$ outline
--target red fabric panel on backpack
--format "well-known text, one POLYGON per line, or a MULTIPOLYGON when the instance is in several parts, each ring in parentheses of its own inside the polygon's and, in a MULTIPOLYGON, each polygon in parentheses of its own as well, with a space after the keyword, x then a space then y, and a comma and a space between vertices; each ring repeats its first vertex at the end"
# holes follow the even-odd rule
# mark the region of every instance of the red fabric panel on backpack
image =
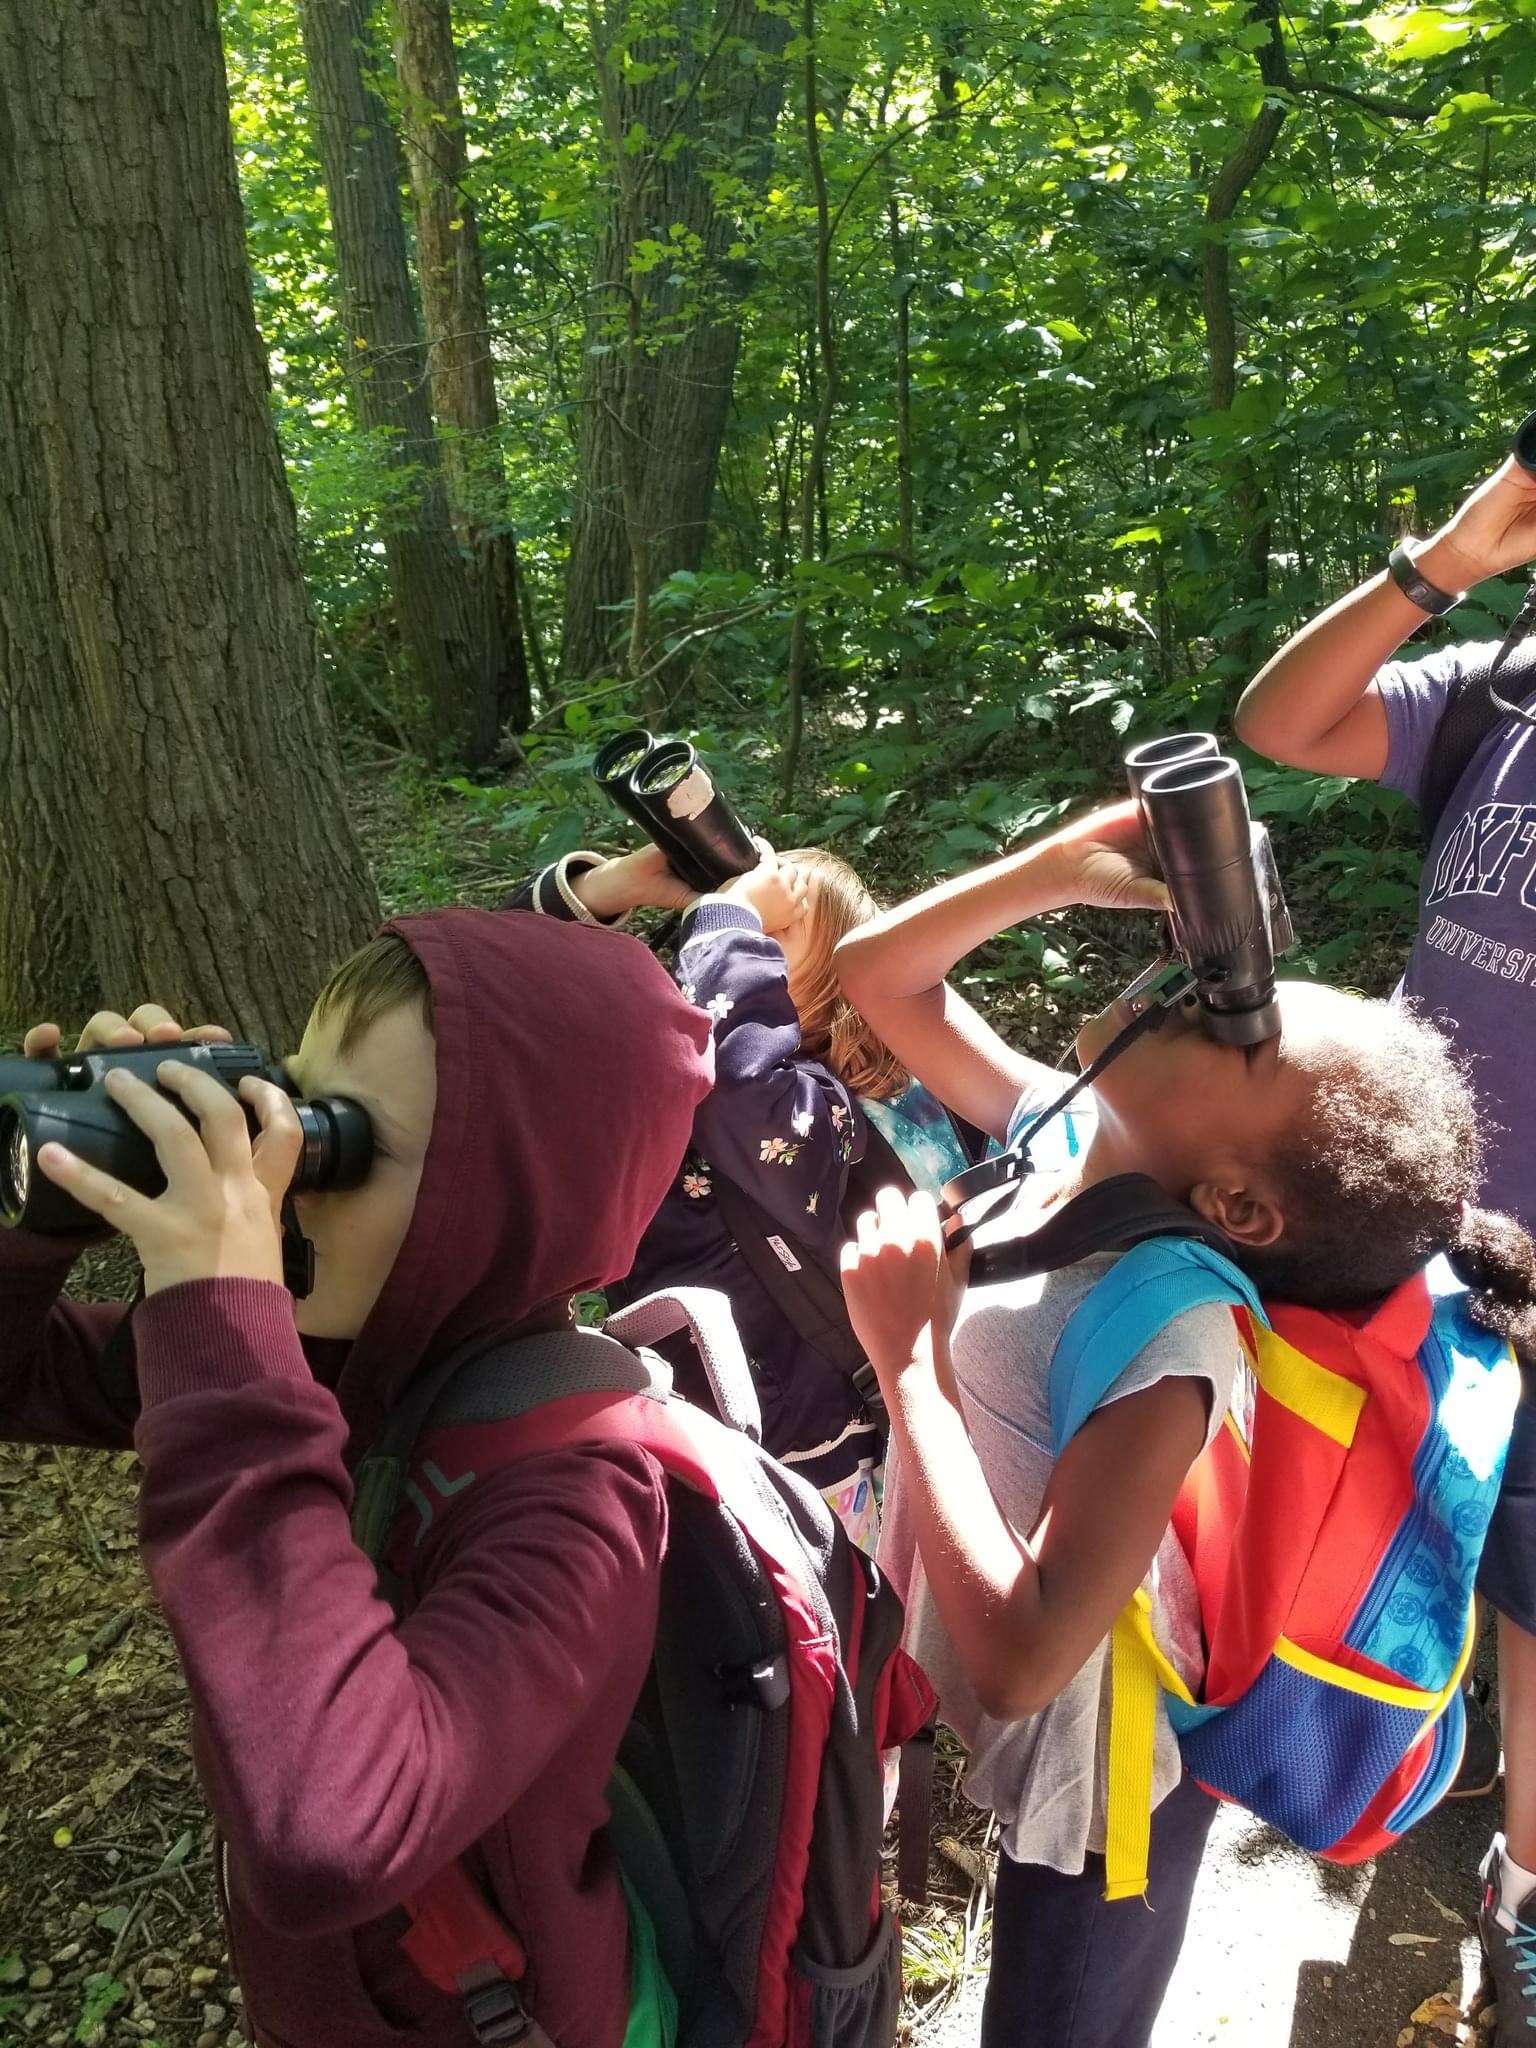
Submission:
POLYGON ((1229 1570, 1233 1544, 1248 1483, 1248 1458, 1230 1429, 1225 1424, 1187 1475, 1173 1509, 1172 1526, 1201 1590, 1203 1623, 1208 1637, 1213 1633, 1205 1588, 1221 1588, 1229 1570))
POLYGON ((1207 1672, 1202 1697, 1207 1704, 1224 1704, 1241 1696, 1256 1680, 1280 1636, 1291 1633, 1296 1603, 1312 1561, 1316 1534, 1333 1497, 1344 1458, 1344 1449, 1259 1391, 1255 1404, 1251 1451, 1241 1505, 1234 1522, 1229 1520, 1231 1496, 1211 1502, 1229 1533, 1226 1566, 1213 1580, 1199 1580, 1208 1638, 1207 1672))
POLYGON ((1209 1646, 1203 1701, 1216 1706, 1239 1698, 1254 1681, 1281 1635, 1373 1676, 1378 1668, 1361 1656, 1338 1650, 1388 1545, 1412 1502, 1412 1454, 1429 1422, 1427 1385, 1414 1359, 1433 1310, 1424 1277, 1416 1274, 1357 1326, 1341 1314, 1283 1305, 1269 1307, 1275 1333, 1308 1358, 1367 1389, 1352 1445, 1347 1450, 1262 1391, 1256 1392, 1249 1458, 1224 1428, 1185 1481, 1173 1524, 1194 1569, 1209 1646))
POLYGON ((404 1903, 413 1923, 398 1944, 427 1980, 446 1992, 460 1991, 467 1975, 492 1963, 512 1982, 520 1982, 526 1970, 526 1956, 519 1942, 462 1865, 455 1860, 404 1903))
MULTIPOLYGON (((831 1722, 838 1661, 834 1643, 821 1632, 814 1591, 804 1581, 801 1558, 786 1525, 764 1506, 752 1475, 746 1441, 706 1414, 677 1401, 664 1403, 640 1396, 578 1395, 552 1401, 513 1421, 436 1430, 423 1439, 412 1464, 415 1476, 429 1459, 446 1482, 550 1450, 591 1442, 630 1442, 649 1452, 669 1475, 727 1508, 768 1574, 785 1620, 790 1681, 787 1780, 777 1859, 760 1948, 759 2004, 745 2048, 772 2048, 785 2037, 791 1956, 799 1924, 823 1752, 831 1722)), ((401 1544, 407 1556, 417 1537, 401 1518, 390 1547, 401 1544)))
POLYGON ((1387 1549, 1413 1504, 1413 1461, 1431 1419, 1427 1383, 1415 1355, 1428 1324, 1430 1304, 1423 1276, 1417 1276, 1393 1294, 1366 1324, 1354 1330, 1339 1316, 1311 1309, 1281 1308, 1273 1312, 1276 1331, 1303 1353, 1367 1389, 1350 1452, 1336 1451, 1342 1469, 1286 1631, 1309 1648, 1337 1644, 1349 1629, 1387 1549))

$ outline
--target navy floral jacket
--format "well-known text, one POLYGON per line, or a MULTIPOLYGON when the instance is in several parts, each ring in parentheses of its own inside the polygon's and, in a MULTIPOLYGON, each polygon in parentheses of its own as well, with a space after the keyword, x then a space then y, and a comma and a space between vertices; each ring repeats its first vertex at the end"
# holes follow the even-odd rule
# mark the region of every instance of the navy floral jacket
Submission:
MULTIPOLYGON (((718 1210, 715 1177, 725 1175, 835 1272, 843 1233, 840 1215, 850 1165, 862 1156, 866 1126, 858 1103, 826 1067, 804 1055, 783 952, 750 908, 707 896, 684 919, 675 970, 682 993, 712 1016, 716 1056, 716 1087, 697 1112, 689 1155, 641 1244, 633 1271, 618 1294, 628 1300, 665 1286, 701 1284, 726 1293, 757 1381, 763 1411, 765 1447, 820 1487, 832 1487, 879 1453, 878 1433, 848 1375, 800 1336, 745 1264, 718 1210)), ((565 917, 586 916, 569 890, 569 876, 598 857, 576 854, 521 885, 508 904, 565 917)), ((701 1392, 689 1347, 671 1355, 682 1392, 701 1392)))

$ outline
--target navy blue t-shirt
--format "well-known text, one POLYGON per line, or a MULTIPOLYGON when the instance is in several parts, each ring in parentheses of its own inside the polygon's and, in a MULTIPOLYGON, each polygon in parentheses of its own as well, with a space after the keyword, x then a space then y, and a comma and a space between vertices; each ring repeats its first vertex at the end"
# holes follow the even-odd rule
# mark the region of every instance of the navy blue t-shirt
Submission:
MULTIPOLYGON (((1419 926, 1401 990, 1445 1030, 1470 1063, 1489 1142, 1482 1202, 1515 1215, 1528 1230, 1536 1231, 1536 728, 1508 719, 1484 740, 1447 802, 1431 845, 1421 881, 1419 926)), ((1485 660, 1491 648, 1445 648, 1420 661, 1387 664, 1376 678, 1388 720, 1389 750, 1383 783, 1418 800, 1441 715, 1461 667, 1470 656, 1485 660)))

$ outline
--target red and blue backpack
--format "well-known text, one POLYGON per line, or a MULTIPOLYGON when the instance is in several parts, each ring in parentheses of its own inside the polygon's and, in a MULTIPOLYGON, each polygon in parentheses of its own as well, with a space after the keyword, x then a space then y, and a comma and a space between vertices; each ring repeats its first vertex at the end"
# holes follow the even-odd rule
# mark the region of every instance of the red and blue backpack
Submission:
MULTIPOLYGON (((907 1738, 931 1712, 932 1694, 901 1648, 902 1606, 871 1560, 851 1544, 819 1493, 766 1455, 755 1441, 756 1395, 721 1298, 695 1289, 637 1302, 605 1326, 528 1337, 451 1361, 396 1414, 360 1473, 353 1533, 378 1564, 384 1593, 397 1589, 429 1520, 488 1470, 559 1448, 620 1441, 643 1446, 668 1475, 669 1529, 653 1663, 609 1780, 610 1832, 633 1913, 638 1904, 678 2010, 677 2048, 891 2048, 900 2005, 900 1931, 881 1899, 882 1750, 907 1738), (676 1398, 663 1360, 638 1349, 690 1325, 724 1421, 676 1398)), ((404 1904, 413 1922, 401 1945, 433 1984, 461 1994, 473 2038, 549 2048, 520 1988, 529 1964, 517 1936, 459 1862, 404 1904)))
MULTIPOLYGON (((1189 1474, 1173 1522, 1194 1573, 1207 1651, 1205 1678, 1196 1698, 1153 1640, 1146 1592, 1139 1590, 1113 1630, 1106 1894, 1128 1896, 1145 1890, 1154 1717, 1161 1696, 1190 1774, 1214 1793, 1243 1806, 1327 1860, 1355 1864, 1387 1847, 1436 1805, 1457 1773, 1466 1731, 1460 1682, 1473 1647, 1473 1588, 1521 1386, 1510 1345, 1471 1319, 1467 1289, 1442 1256, 1366 1312, 1333 1312, 1261 1301, 1248 1278, 1212 1244, 1187 1235, 1149 1235, 1121 1255, 1070 1317, 1051 1359, 1050 1402, 1057 1455, 1146 1342, 1182 1311, 1204 1302, 1229 1305, 1248 1367, 1244 1394, 1189 1474)), ((1167 1203, 1164 1232, 1196 1221, 1167 1203)))

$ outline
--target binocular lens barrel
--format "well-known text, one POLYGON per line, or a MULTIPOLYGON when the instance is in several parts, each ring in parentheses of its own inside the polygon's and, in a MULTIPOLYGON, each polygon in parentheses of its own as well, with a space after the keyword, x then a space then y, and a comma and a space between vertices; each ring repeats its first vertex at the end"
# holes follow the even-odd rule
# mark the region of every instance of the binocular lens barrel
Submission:
POLYGON ((643 829, 649 830, 649 821, 642 803, 632 786, 632 775, 656 744, 650 732, 641 728, 632 728, 620 733, 605 743, 594 757, 592 773, 599 786, 614 804, 643 829))
POLYGON ((660 743, 635 772, 634 785, 642 797, 657 807, 671 829, 683 838, 695 862, 705 869, 713 886, 756 868, 761 858, 757 846, 718 791, 690 743, 678 739, 660 743))
POLYGON ((1159 768, 1195 759, 1219 757, 1220 749, 1216 736, 1210 733, 1195 733, 1167 735, 1141 744, 1127 752, 1124 765, 1131 794, 1139 799, 1145 778, 1159 768))
POLYGON ((1141 782, 1139 800, 1154 859, 1169 889, 1174 936, 1180 952, 1200 979, 1199 996, 1208 1032, 1233 1044, 1253 1045, 1275 1035, 1281 1026, 1275 991, 1273 933, 1274 901, 1285 916, 1266 836, 1251 823, 1240 766, 1227 758, 1202 754, 1150 769, 1141 782))
POLYGON ((343 1189, 359 1186, 367 1177, 373 1158, 373 1129, 366 1111, 348 1098, 321 1097, 293 1104, 304 1139, 289 1191, 343 1189))
POLYGON ((1536 476, 1536 412, 1532 412, 1523 422, 1514 437, 1512 453, 1518 465, 1530 475, 1536 476))
POLYGON ((8 1217, 13 1212, 19 1216, 26 1208, 32 1178, 32 1153, 25 1126, 12 1110, 0 1110, 0 1206, 8 1217))
POLYGON ((608 797, 663 850, 673 871, 694 888, 705 892, 758 865, 758 848, 725 799, 720 795, 689 741, 668 738, 657 741, 645 729, 632 728, 607 741, 594 758, 593 775, 608 797))

